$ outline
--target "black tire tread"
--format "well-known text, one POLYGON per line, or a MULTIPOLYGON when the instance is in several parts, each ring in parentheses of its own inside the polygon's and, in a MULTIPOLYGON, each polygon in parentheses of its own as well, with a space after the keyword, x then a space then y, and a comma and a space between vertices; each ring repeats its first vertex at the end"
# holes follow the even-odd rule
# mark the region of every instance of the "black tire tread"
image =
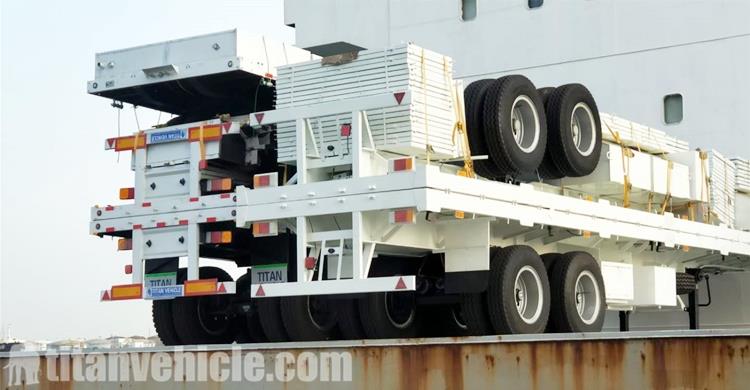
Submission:
POLYGON ((520 333, 527 334, 544 332, 549 314, 550 302, 549 286, 544 266, 540 257, 532 248, 524 245, 516 245, 504 248, 499 251, 497 256, 493 258, 490 271, 490 282, 487 294, 487 306, 492 325, 497 334, 515 334, 520 333), (504 299, 504 292, 506 285, 510 280, 510 273, 508 269, 512 266, 516 266, 516 262, 530 260, 528 265, 536 266, 543 285, 544 303, 539 323, 531 325, 514 324, 514 316, 518 314, 511 299, 504 299))
POLYGON ((264 334, 269 342, 284 342, 290 340, 283 323, 280 310, 280 302, 278 298, 262 298, 257 300, 256 299, 259 319, 264 334))
POLYGON ((550 285, 552 292, 552 303, 550 313, 555 332, 599 332, 603 325, 606 308, 604 284, 599 265, 590 253, 574 251, 565 253, 555 262, 550 277, 550 285), (582 323, 578 324, 576 320, 578 313, 574 312, 575 308, 566 304, 575 301, 575 279, 567 279, 576 263, 581 267, 589 266, 599 285, 601 302, 600 317, 594 324, 586 325, 582 323), (570 283, 566 284, 566 280, 573 283, 571 295, 570 283))
MULTIPOLYGON (((483 113, 483 104, 487 91, 494 80, 490 79, 481 79, 473 82, 466 87, 464 91, 464 96, 467 133, 471 150, 471 154, 474 156, 489 154, 486 143, 482 117, 483 113)), ((494 179, 498 177, 499 170, 489 155, 487 160, 474 160, 474 168, 477 174, 488 179, 494 179)))
POLYGON ((307 314, 308 296, 293 296, 280 298, 280 313, 284 327, 291 341, 317 341, 328 340, 332 338, 335 332, 335 324, 333 329, 321 329, 316 326, 307 314))
POLYGON ((483 108, 483 124, 488 150, 493 161, 500 171, 499 176, 520 176, 534 174, 542 160, 546 146, 546 124, 545 111, 538 93, 531 82, 526 77, 518 75, 512 75, 503 77, 494 81, 487 90, 483 108), (508 131, 506 126, 498 121, 498 112, 510 111, 510 107, 505 107, 509 104, 513 105, 513 100, 508 97, 512 89, 528 87, 528 94, 536 106, 540 124, 540 135, 537 149, 532 156, 525 156, 524 161, 515 161, 511 155, 509 149, 513 145, 507 145, 502 133, 508 131))
POLYGON ((558 172, 564 177, 581 177, 590 174, 596 167, 600 157, 602 140, 600 118, 596 103, 588 89, 580 84, 566 84, 555 89, 549 96, 546 106, 546 114, 548 126, 548 151, 545 155, 547 161, 546 168, 551 171, 552 166, 556 167, 558 172), (572 158, 579 155, 577 150, 565 139, 568 135, 569 117, 562 116, 563 106, 577 96, 576 102, 583 100, 590 108, 594 117, 596 145, 594 150, 584 163, 576 163, 572 158))
MULTIPOLYGON (((231 343, 235 337, 230 326, 229 331, 222 335, 209 335, 202 329, 198 323, 198 317, 196 300, 202 297, 184 297, 173 300, 173 317, 176 333, 183 344, 218 344, 231 343)), ((232 281, 231 276, 222 269, 215 267, 201 267, 199 271, 199 275, 201 279, 205 279, 216 278, 220 281, 232 281)))
MULTIPOLYGON (((486 291, 478 293, 469 293, 461 294, 461 306, 462 314, 467 325, 469 334, 477 336, 494 334, 487 307, 486 296, 486 291)), ((500 249, 498 246, 490 249, 490 262, 496 257, 500 249)))

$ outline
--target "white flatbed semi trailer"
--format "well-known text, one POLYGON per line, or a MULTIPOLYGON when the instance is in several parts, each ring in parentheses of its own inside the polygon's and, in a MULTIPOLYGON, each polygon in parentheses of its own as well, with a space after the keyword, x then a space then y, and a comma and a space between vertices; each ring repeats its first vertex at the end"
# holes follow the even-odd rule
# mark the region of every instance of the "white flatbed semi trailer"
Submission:
MULTIPOLYGON (((461 335, 600 331, 606 309, 624 312, 684 307, 690 313, 691 328, 698 328, 697 284, 707 274, 743 269, 750 263, 750 232, 689 220, 671 213, 630 209, 605 200, 573 196, 563 188, 540 184, 487 180, 473 174, 472 165, 484 156, 471 156, 468 144, 477 141, 470 121, 467 138, 460 82, 454 86, 443 58, 442 89, 449 80, 454 95, 451 107, 456 110, 457 159, 430 159, 429 125, 425 115, 423 134, 428 151, 417 150, 412 156, 377 146, 369 114, 425 104, 424 97, 408 88, 263 111, 221 115, 217 120, 183 121, 106 141, 106 148, 133 153, 135 188, 120 191, 135 204, 92 208, 90 233, 123 237, 121 249, 133 249, 133 263, 126 270, 133 282, 101 291, 101 300, 154 299, 154 323, 165 344, 412 337, 425 334, 461 335), (280 123, 295 123, 296 151, 293 164, 277 164, 275 147, 275 125, 280 123), (250 273, 235 281, 221 269, 200 266, 200 257, 230 260, 250 273), (329 133, 322 135, 321 118, 337 117, 333 141, 329 133)), ((511 133, 522 160, 545 145, 544 109, 538 92, 529 81, 519 75, 488 82, 498 108, 484 104, 485 116, 497 115, 500 137, 511 133), (532 134, 533 144, 527 144, 523 134, 532 134)), ((568 101, 573 109, 566 124, 577 145, 588 137, 588 155, 602 142, 594 99, 579 84, 559 87, 555 102, 547 106, 547 115, 558 115, 550 106, 568 101)), ((494 145, 485 121, 480 147, 486 141, 493 164, 526 164, 494 145)), ((257 88, 273 89, 273 74, 254 76, 257 88)), ((425 51, 421 50, 422 90, 426 93, 425 51)), ((353 60, 339 58, 323 67, 339 66, 353 60)), ((627 315, 623 315, 622 329, 627 329, 627 315)), ((563 132, 550 123, 550 131, 563 132)))

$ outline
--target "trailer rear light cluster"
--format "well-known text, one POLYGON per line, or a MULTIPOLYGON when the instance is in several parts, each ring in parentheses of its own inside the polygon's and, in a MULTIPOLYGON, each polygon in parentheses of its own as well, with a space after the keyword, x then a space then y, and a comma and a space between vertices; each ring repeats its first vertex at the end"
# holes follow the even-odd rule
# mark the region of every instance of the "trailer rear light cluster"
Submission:
POLYGON ((407 209, 402 209, 396 210, 389 212, 389 220, 391 224, 416 224, 416 211, 412 207, 407 209))
POLYGON ((121 251, 132 250, 132 239, 124 238, 120 238, 118 241, 118 251, 121 251))
POLYGON ((401 172, 408 171, 413 171, 415 167, 415 161, 414 157, 407 157, 394 159, 389 160, 389 173, 401 172))
POLYGON ((227 244, 232 242, 232 231, 209 231, 211 232, 206 232, 205 237, 205 244, 227 244))
POLYGON ((253 180, 253 188, 255 189, 267 187, 278 187, 278 172, 272 172, 274 173, 258 174, 254 175, 253 180))
POLYGON ((216 179, 206 180, 202 182, 202 187, 203 192, 210 193, 222 192, 231 191, 233 186, 231 178, 222 178, 216 179))
POLYGON ((259 222, 254 222, 252 225, 253 236, 256 237, 274 236, 278 234, 278 223, 274 221, 261 221, 259 222))
POLYGON ((127 200, 134 199, 134 189, 135 188, 132 187, 128 188, 120 188, 119 193, 119 199, 122 200, 127 200))

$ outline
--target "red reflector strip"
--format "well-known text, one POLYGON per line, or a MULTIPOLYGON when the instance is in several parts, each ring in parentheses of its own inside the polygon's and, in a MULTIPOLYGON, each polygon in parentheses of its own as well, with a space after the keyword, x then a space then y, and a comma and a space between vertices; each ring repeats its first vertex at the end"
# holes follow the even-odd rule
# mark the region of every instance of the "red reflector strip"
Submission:
POLYGON ((214 278, 212 279, 190 280, 184 282, 184 296, 211 295, 217 293, 217 287, 218 279, 214 278))
POLYGON ((134 199, 134 188, 130 187, 132 188, 120 188, 119 193, 119 197, 121 200, 125 200, 134 199))
POLYGON ((138 299, 142 297, 142 286, 139 282, 139 284, 135 284, 112 286, 110 292, 111 296, 111 300, 138 299))
POLYGON ((166 222, 157 222, 156 225, 157 229, 158 228, 166 227, 166 222))
POLYGON ((107 227, 105 230, 106 233, 110 233, 115 232, 115 228, 113 227, 107 227))
POLYGON ((122 238, 118 240, 118 251, 132 250, 132 239, 122 238))

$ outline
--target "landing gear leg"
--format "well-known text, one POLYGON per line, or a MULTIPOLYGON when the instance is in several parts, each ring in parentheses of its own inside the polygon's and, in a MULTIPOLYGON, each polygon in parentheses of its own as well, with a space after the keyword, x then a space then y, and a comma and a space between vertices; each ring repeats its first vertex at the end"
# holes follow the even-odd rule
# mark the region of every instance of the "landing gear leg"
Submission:
POLYGON ((625 332, 629 331, 629 319, 631 312, 632 311, 619 311, 619 324, 620 330, 621 332, 625 332))

